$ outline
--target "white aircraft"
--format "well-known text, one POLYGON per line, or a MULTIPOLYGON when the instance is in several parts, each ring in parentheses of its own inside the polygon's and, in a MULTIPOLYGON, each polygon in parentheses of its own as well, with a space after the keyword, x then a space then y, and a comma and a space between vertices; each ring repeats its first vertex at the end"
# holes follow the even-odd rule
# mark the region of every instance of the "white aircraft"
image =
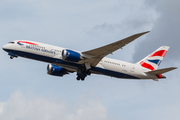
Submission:
POLYGON ((26 40, 16 40, 9 43, 3 46, 3 50, 7 51, 11 59, 19 56, 27 58, 45 62, 50 63, 47 67, 47 73, 51 75, 58 76, 62 76, 73 72, 77 72, 77 80, 84 80, 86 76, 91 74, 96 74, 105 75, 118 78, 135 79, 152 79, 158 82, 158 79, 167 78, 161 74, 172 70, 177 68, 173 67, 157 70, 157 69, 164 57, 169 48, 168 46, 163 46, 159 48, 151 54, 135 64, 126 62, 105 57, 106 55, 111 54, 115 51, 123 47, 137 38, 149 32, 144 32, 142 33, 136 34, 122 40, 109 44, 108 45, 84 52, 80 52, 75 50, 59 47, 32 41, 26 40))

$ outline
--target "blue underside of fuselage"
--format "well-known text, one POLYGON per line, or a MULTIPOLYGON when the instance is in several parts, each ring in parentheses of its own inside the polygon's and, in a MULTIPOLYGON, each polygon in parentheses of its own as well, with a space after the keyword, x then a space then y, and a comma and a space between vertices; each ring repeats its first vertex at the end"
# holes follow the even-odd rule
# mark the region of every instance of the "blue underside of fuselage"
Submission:
MULTIPOLYGON (((78 69, 79 65, 80 66, 79 64, 63 61, 62 59, 54 58, 46 56, 39 55, 31 53, 21 51, 13 50, 3 49, 7 52, 10 52, 22 57, 28 58, 36 60, 45 62, 54 64, 58 64, 64 66, 72 66, 70 67, 78 69)), ((119 78, 135 79, 139 79, 139 78, 126 74, 113 71, 97 67, 93 67, 89 70, 93 73, 95 73, 109 76, 119 78)))

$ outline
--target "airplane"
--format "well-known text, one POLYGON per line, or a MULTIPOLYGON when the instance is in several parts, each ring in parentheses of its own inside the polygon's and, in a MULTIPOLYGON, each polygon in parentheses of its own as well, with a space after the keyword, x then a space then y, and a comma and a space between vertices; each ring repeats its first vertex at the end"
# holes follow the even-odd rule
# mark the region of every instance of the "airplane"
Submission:
POLYGON ((162 46, 146 57, 135 64, 122 61, 105 57, 106 56, 113 53, 115 51, 122 48, 129 43, 133 41, 139 37, 149 32, 148 30, 147 32, 139 33, 118 41, 98 48, 82 52, 66 48, 59 47, 47 44, 26 40, 16 40, 12 41, 5 45, 4 45, 2 49, 7 52, 11 59, 16 58, 20 56, 21 57, 27 58, 40 61, 49 63, 47 66, 47 74, 55 76, 59 76, 61 77, 65 75, 70 73, 77 72, 77 80, 84 80, 87 76, 93 74, 104 75, 117 78, 132 79, 152 79, 156 81, 159 79, 167 78, 162 74, 178 68, 172 67, 161 69, 157 69, 163 59, 169 48, 168 46, 162 46))

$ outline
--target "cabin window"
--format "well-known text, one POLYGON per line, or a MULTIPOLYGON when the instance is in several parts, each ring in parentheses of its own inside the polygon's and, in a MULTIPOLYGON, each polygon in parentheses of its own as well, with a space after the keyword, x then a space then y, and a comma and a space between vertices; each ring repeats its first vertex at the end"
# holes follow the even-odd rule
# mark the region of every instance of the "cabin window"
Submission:
POLYGON ((14 42, 10 42, 8 43, 14 44, 14 42))

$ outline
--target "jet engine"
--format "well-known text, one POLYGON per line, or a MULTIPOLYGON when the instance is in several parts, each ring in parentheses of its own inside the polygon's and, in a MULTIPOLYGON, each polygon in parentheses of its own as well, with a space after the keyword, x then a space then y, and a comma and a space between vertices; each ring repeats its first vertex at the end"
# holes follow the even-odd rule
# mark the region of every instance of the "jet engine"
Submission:
POLYGON ((81 57, 80 53, 70 50, 66 49, 65 48, 62 52, 62 59, 67 61, 74 62, 80 62, 78 61, 82 60, 82 55, 81 57))
POLYGON ((47 69, 47 74, 55 76, 62 76, 66 74, 68 74, 67 70, 61 67, 53 65, 54 64, 48 64, 47 69))

